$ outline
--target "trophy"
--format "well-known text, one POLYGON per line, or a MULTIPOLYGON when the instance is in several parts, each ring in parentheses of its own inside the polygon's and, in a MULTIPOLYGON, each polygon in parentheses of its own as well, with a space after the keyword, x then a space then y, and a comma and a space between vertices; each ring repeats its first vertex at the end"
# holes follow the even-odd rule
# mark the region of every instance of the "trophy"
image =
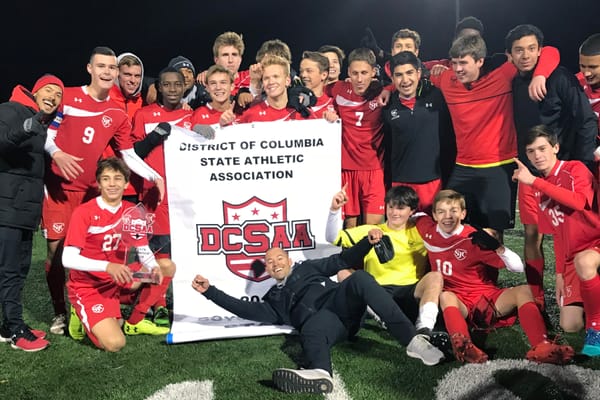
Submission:
POLYGON ((120 224, 114 228, 120 233, 124 251, 123 256, 124 264, 130 266, 133 272, 133 279, 140 282, 158 284, 158 275, 148 272, 141 271, 141 266, 153 255, 149 250, 147 246, 152 234, 152 226, 154 222, 155 214, 147 212, 141 202, 136 205, 125 209, 121 218, 120 224))

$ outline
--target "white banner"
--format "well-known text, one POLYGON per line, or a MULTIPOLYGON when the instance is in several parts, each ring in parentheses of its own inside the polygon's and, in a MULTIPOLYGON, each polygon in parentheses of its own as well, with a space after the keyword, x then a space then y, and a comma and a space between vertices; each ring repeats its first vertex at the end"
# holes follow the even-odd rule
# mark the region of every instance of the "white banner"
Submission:
POLYGON ((241 319, 222 309, 191 288, 191 282, 196 273, 207 277, 211 284, 235 297, 249 301, 258 301, 275 282, 259 268, 252 268, 262 261, 266 250, 273 246, 286 248, 294 261, 330 255, 340 250, 325 241, 325 226, 332 195, 341 187, 341 125, 320 120, 269 122, 236 125, 217 130, 215 139, 207 140, 193 132, 175 127, 165 144, 165 155, 169 201, 172 258, 178 268, 173 282, 174 302, 174 321, 166 342, 175 343, 221 338, 257 336, 291 332, 291 327, 268 326, 241 319))

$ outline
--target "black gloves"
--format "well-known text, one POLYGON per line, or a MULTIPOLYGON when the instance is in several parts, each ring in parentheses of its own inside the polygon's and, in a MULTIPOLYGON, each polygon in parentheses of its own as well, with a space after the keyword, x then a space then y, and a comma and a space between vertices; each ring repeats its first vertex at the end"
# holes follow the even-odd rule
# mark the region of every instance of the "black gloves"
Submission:
POLYGON ((140 158, 145 158, 155 147, 159 145, 170 135, 171 129, 171 125, 166 122, 161 122, 156 126, 154 130, 147 134, 143 140, 134 143, 134 150, 140 158))
POLYGON ((393 245, 389 236, 387 235, 383 235, 380 241, 373 245, 374 251, 377 256, 380 263, 382 264, 386 263, 392 259, 393 259, 395 254, 394 250, 393 245))
POLYGON ((39 111, 33 116, 24 120, 23 124, 23 128, 26 133, 33 135, 41 133, 45 131, 45 129, 42 122, 46 115, 43 111, 39 111))
POLYGON ((310 112, 309 108, 315 105, 317 101, 317 98, 314 94, 309 88, 302 86, 295 86, 288 88, 288 107, 293 108, 301 114, 303 118, 307 118, 310 116, 310 112))
POLYGON ((362 46, 371 49, 375 53, 376 57, 382 57, 384 52, 382 48, 378 44, 376 39, 371 29, 368 26, 365 30, 365 33, 360 42, 362 46))
POLYGON ((156 133, 163 141, 170 135, 171 130, 171 126, 169 123, 165 122, 160 122, 150 134, 156 133))
POLYGON ((477 245, 479 247, 483 250, 491 250, 496 251, 502 244, 494 237, 481 228, 477 230, 468 235, 471 239, 473 244, 477 245))

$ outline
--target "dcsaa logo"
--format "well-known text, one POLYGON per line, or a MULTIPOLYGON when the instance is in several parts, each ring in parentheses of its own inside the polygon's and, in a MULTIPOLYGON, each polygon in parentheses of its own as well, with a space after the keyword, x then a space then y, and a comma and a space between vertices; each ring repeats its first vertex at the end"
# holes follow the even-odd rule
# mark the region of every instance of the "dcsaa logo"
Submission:
POLYGON ((287 221, 287 199, 274 203, 270 203, 254 196, 241 204, 223 203, 224 225, 196 224, 198 254, 225 254, 225 262, 229 270, 236 275, 248 280, 259 282, 270 278, 264 271, 264 256, 267 250, 272 247, 278 247, 288 250, 308 250, 316 248, 315 238, 311 231, 309 220, 299 220, 287 221))

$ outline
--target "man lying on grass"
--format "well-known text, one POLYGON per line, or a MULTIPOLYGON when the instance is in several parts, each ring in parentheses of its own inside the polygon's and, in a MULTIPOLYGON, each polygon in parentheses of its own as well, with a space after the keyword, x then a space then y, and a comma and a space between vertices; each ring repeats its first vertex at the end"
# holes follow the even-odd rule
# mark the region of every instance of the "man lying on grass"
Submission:
POLYGON ((408 356, 420 359, 425 365, 435 365, 443 359, 443 353, 428 342, 425 336, 417 334, 414 326, 387 292, 366 271, 357 271, 340 283, 332 281, 329 277, 362 261, 373 245, 381 240, 382 234, 381 230, 373 230, 354 246, 330 257, 293 263, 284 249, 274 247, 268 250, 265 256, 266 272, 277 282, 265 295, 260 303, 243 301, 228 295, 210 284, 205 277, 197 274, 192 283, 192 287, 211 301, 242 318, 272 324, 291 325, 298 330, 308 368, 298 370, 281 368, 273 371, 273 380, 276 387, 285 392, 330 393, 333 388, 330 348, 335 344, 355 335, 358 331, 367 306, 371 307, 387 325, 388 332, 405 347, 408 356))

